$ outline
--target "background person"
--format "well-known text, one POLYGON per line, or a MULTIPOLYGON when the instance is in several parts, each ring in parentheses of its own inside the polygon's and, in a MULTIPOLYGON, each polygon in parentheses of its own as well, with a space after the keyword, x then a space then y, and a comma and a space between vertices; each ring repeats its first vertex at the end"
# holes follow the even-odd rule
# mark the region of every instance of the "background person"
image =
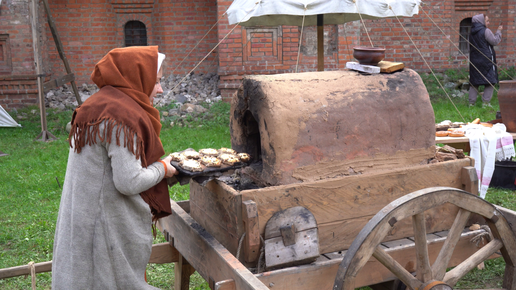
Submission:
POLYGON ((161 127, 159 111, 152 106, 152 100, 157 93, 163 93, 161 85, 163 54, 158 54, 158 46, 114 48, 96 64, 90 79, 101 89, 73 111, 69 156, 55 233, 52 269, 52 289, 158 289, 147 284, 145 280, 145 269, 150 257, 152 245, 152 221, 171 214, 169 192, 165 178, 176 174, 175 168, 170 165, 170 156, 160 161, 165 152, 159 137, 161 127))
POLYGON ((484 93, 482 97, 483 105, 491 107, 490 102, 494 89, 494 84, 498 83, 498 73, 496 63, 496 55, 494 47, 499 44, 502 38, 502 33, 503 25, 499 26, 495 35, 487 26, 489 25, 489 17, 482 14, 472 16, 472 21, 471 32, 469 37, 470 47, 470 65, 469 72, 470 76, 469 105, 473 106, 477 99, 479 86, 484 85, 484 93))

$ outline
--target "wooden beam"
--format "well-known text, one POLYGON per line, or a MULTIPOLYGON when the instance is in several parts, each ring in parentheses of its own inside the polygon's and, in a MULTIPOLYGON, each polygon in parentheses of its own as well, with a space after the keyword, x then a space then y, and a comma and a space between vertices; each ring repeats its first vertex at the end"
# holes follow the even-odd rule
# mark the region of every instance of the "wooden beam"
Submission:
POLYGON ((64 84, 71 82, 75 80, 73 72, 62 77, 48 81, 43 84, 43 88, 44 92, 47 92, 49 90, 60 87, 61 86, 64 84))
MULTIPOLYGON (((31 274, 29 265, 24 265, 22 266, 17 266, 8 268, 0 269, 0 279, 2 279, 31 274)), ((36 272, 37 273, 50 272, 52 268, 52 261, 49 261, 45 262, 35 263, 34 265, 36 272)))
MULTIPOLYGON (((159 244, 154 244, 152 247, 151 257, 150 258, 149 263, 162 264, 166 263, 179 262, 179 254, 177 250, 172 246, 168 243, 161 243, 159 244)), ((13 277, 24 275, 30 275, 30 268, 26 265, 22 266, 17 266, 9 268, 0 269, 0 279, 8 278, 13 277)), ((36 273, 50 272, 52 269, 52 261, 34 263, 36 273)))
POLYGON ((268 290, 268 288, 264 285, 241 263, 211 235, 203 228, 175 202, 171 199, 171 204, 172 214, 158 221, 160 228, 167 232, 174 240, 174 246, 181 254, 206 281, 213 281, 213 287, 216 282, 229 279, 234 280, 238 289, 247 290, 268 290))
POLYGON ((242 204, 242 216, 244 224, 245 230, 246 235, 244 241, 244 254, 246 262, 255 262, 258 258, 260 254, 260 243, 261 245, 258 219, 258 215, 256 203, 253 201, 243 201, 242 204))

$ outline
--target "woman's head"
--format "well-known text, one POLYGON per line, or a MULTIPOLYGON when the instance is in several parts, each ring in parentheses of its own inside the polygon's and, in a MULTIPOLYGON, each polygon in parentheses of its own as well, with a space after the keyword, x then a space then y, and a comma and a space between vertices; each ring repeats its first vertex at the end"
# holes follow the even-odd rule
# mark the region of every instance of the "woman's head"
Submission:
POLYGON ((159 82, 158 75, 165 57, 163 54, 158 54, 158 46, 132 46, 134 47, 116 48, 107 53, 96 65, 91 77, 92 81, 100 88, 109 85, 124 91, 127 94, 137 98, 142 102, 149 102, 150 98, 155 96, 161 88, 155 88, 159 82), (155 90, 157 91, 152 95, 155 90))

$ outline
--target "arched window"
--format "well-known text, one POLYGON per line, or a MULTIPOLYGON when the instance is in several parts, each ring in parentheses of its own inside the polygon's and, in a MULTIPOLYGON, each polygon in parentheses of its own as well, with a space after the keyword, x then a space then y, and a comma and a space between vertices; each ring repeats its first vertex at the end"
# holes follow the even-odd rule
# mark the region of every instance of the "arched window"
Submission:
POLYGON ((126 47, 133 46, 146 46, 147 44, 147 33, 146 29, 145 24, 139 21, 130 21, 125 24, 124 32, 125 36, 125 45, 126 47))
POLYGON ((459 33, 460 31, 459 44, 459 50, 465 54, 469 54, 469 35, 471 31, 471 27, 472 19, 470 18, 465 18, 460 22, 459 33))

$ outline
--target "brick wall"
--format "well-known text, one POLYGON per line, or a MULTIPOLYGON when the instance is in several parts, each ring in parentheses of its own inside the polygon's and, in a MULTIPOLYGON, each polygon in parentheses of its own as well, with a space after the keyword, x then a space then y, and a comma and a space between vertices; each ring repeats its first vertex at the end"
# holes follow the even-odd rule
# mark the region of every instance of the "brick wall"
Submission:
MULTIPOLYGON (((242 75, 317 71, 316 27, 304 27, 301 37, 301 27, 293 26, 258 27, 229 26, 225 13, 232 1, 224 0, 48 0, 69 64, 76 77, 77 84, 90 83, 89 76, 96 62, 111 49, 124 46, 124 26, 128 21, 135 20, 142 22, 147 28, 148 45, 159 45, 160 51, 166 53, 165 74, 184 74, 195 68, 196 73, 218 72, 221 78, 220 86, 224 98, 229 98, 239 86, 242 75), (220 40, 220 45, 214 49, 220 40)), ((459 43, 458 28, 462 19, 484 12, 491 16, 491 29, 495 30, 500 22, 504 24, 503 41, 496 49, 499 63, 503 66, 516 66, 515 52, 516 46, 516 0, 480 0, 475 1, 457 0, 453 1, 426 1, 419 14, 412 18, 400 19, 401 26, 397 19, 365 20, 365 29, 359 21, 338 25, 324 25, 325 70, 345 69, 345 63, 353 60, 352 47, 360 45, 370 45, 369 37, 374 45, 387 47, 386 60, 405 62, 406 66, 419 71, 428 71, 429 67, 440 70, 467 66, 464 56, 460 54, 455 46, 459 43), (413 40, 419 50, 414 48, 413 40)), ((3 0, 0 9, 0 72, 4 86, 22 84, 18 76, 24 76, 23 84, 32 78, 35 83, 34 58, 32 48, 32 34, 28 20, 30 0, 3 0)), ((65 76, 65 68, 56 49, 43 6, 40 1, 39 21, 42 33, 40 39, 43 61, 43 69, 47 79, 65 76)), ((15 97, 0 88, 0 103, 6 107, 9 99, 23 99, 28 103, 36 103, 36 96, 27 92, 15 97)))

